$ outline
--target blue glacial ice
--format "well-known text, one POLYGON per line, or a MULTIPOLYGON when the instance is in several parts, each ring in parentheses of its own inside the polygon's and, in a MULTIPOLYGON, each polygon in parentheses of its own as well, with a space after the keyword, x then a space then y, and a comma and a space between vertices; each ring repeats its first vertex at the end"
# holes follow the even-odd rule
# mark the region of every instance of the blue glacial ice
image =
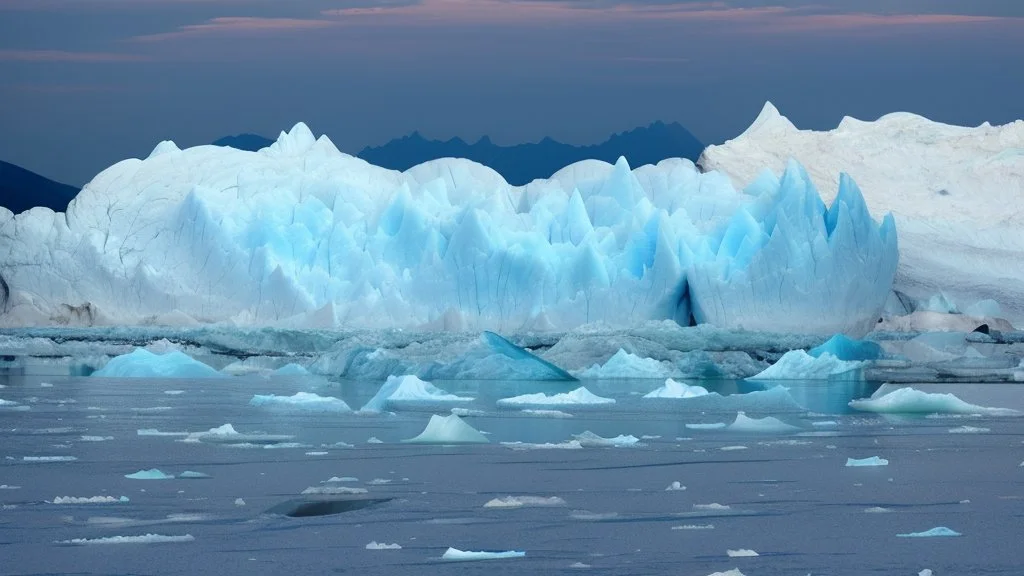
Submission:
POLYGON ((808 355, 817 358, 827 353, 842 361, 860 361, 877 360, 884 355, 882 348, 878 343, 870 341, 852 339, 842 334, 837 334, 824 343, 807 351, 808 355))
POLYGON ((147 158, 119 161, 89 182, 61 215, 40 207, 18 215, 0 210, 0 265, 11 292, 7 325, 189 325, 225 322, 238 326, 313 328, 534 331, 565 330, 591 322, 627 327, 651 319, 760 331, 862 335, 876 323, 891 288, 897 263, 897 239, 892 217, 874 222, 855 183, 842 175, 837 199, 826 208, 803 168, 791 162, 781 176, 765 175, 740 192, 721 173, 701 173, 689 160, 671 159, 633 170, 623 158, 613 165, 589 160, 566 167, 547 179, 512 188, 494 170, 465 160, 445 159, 428 162, 401 173, 377 167, 338 151, 332 143, 299 124, 259 153, 204 145, 184 150, 162 145, 147 158))
POLYGON ((1005 408, 987 407, 970 404, 950 393, 928 393, 910 387, 894 389, 884 386, 870 398, 849 401, 849 406, 857 410, 879 413, 898 414, 979 414, 997 416, 1020 415, 1018 411, 1005 408))
POLYGON ((225 376, 209 366, 192 358, 180 351, 171 351, 164 354, 155 354, 142 348, 138 348, 133 352, 113 358, 102 368, 93 373, 92 376, 99 377, 163 378, 219 378, 225 376))
POLYGON ((866 458, 860 459, 848 458, 845 465, 847 467, 865 467, 888 466, 889 460, 875 456, 866 458))

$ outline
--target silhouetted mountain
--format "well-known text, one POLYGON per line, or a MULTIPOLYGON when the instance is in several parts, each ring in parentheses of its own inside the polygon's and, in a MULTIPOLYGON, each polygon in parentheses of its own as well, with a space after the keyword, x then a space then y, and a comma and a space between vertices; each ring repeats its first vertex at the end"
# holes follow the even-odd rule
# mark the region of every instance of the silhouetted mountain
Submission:
MULTIPOLYGON (((511 185, 523 185, 537 178, 547 178, 563 167, 581 160, 596 159, 612 163, 624 155, 633 167, 654 163, 666 158, 681 157, 696 161, 704 148, 703 144, 680 124, 656 122, 648 126, 613 135, 603 143, 585 146, 574 146, 546 138, 539 142, 509 146, 497 146, 486 136, 471 145, 458 137, 446 141, 428 140, 417 132, 391 141, 381 147, 367 147, 356 155, 378 166, 398 170, 404 170, 433 159, 449 157, 466 158, 488 166, 502 174, 511 185)), ((244 134, 219 139, 213 144, 254 151, 270 145, 272 140, 253 134, 244 134)))
POLYGON ((0 161, 0 205, 16 214, 37 206, 43 206, 59 212, 65 211, 69 202, 73 199, 78 192, 78 188, 53 181, 35 173, 12 164, 0 161))

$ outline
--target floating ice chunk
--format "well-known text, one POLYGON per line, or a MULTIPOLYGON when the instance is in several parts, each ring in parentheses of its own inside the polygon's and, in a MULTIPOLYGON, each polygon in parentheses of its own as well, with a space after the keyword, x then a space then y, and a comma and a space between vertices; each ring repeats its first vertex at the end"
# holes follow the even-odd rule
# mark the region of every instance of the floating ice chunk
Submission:
POLYGON ((570 392, 548 395, 541 393, 529 394, 497 400, 498 407, 523 406, 541 406, 574 405, 584 406, 589 405, 601 405, 614 404, 616 400, 598 396, 591 393, 586 387, 582 386, 570 392))
POLYGON ((52 388, 53 386, 53 384, 45 382, 41 383, 40 382, 40 387, 47 388, 52 388))
POLYGON ((185 393, 185 391, 183 390, 165 390, 163 393, 166 395, 181 395, 185 393))
POLYGON ((673 481, 664 491, 682 491, 686 490, 686 486, 684 486, 678 481, 673 481))
POLYGON ((312 486, 314 487, 309 487, 302 491, 302 495, 340 495, 344 494, 348 495, 357 494, 364 494, 369 493, 367 489, 359 487, 335 486, 312 486))
POLYGON ((261 445, 281 447, 296 447, 301 446, 293 443, 286 445, 285 441, 294 437, 287 435, 255 434, 245 434, 237 432, 231 424, 227 424, 201 432, 189 433, 183 442, 193 442, 261 445))
POLYGON ((569 565, 569 568, 576 569, 584 569, 589 568, 592 566, 591 565, 580 562, 574 562, 573 564, 569 565))
POLYGON ((974 427, 964 425, 966 426, 962 426, 949 429, 949 433, 956 434, 988 433, 992 429, 983 427, 974 427))
POLYGON ((888 466, 889 460, 875 456, 866 458, 860 459, 848 458, 845 465, 847 467, 865 467, 888 466))
POLYGON ((76 461, 78 457, 70 456, 23 456, 23 461, 27 462, 44 463, 67 462, 76 461))
POLYGON ((125 478, 139 480, 159 480, 174 479, 173 475, 166 474, 160 470, 153 468, 155 469, 141 470, 137 472, 125 475, 125 478))
POLYGON ((731 510, 730 506, 717 503, 711 503, 709 504, 694 504, 693 506, 694 510, 705 511, 726 511, 731 510))
POLYGON ((932 570, 928 569, 922 569, 918 574, 918 576, 933 576, 933 574, 932 570))
POLYGON ((242 507, 246 506, 246 503, 244 499, 240 498, 236 498, 234 501, 234 505, 237 507, 242 507))
POLYGON ((755 557, 760 555, 756 551, 748 549, 740 549, 734 550, 731 549, 727 550, 727 557, 755 557))
POLYGON ((646 399, 654 399, 658 398, 669 399, 683 399, 704 396, 709 394, 708 390, 700 386, 694 385, 690 385, 668 378, 662 387, 654 390, 643 396, 646 399))
POLYGON ((114 439, 114 436, 99 436, 87 435, 83 435, 79 437, 79 441, 86 442, 96 442, 109 441, 114 439))
POLYGON ((177 437, 185 437, 189 436, 190 432, 164 432, 157 429, 137 429, 137 436, 154 436, 177 437))
POLYGON ((451 414, 457 415, 461 417, 478 416, 484 416, 488 413, 484 412, 486 411, 455 407, 450 410, 451 414))
POLYGON ((739 445, 731 445, 729 446, 724 446, 719 449, 722 451, 732 451, 747 450, 748 448, 747 446, 739 445))
POLYGON ((584 448, 579 440, 572 440, 567 442, 555 443, 526 443, 517 441, 515 442, 501 442, 501 445, 505 446, 514 450, 532 450, 569 449, 574 450, 584 448))
POLYGON ((377 413, 382 412, 391 405, 428 404, 460 403, 472 401, 474 398, 452 395, 413 375, 389 376, 374 397, 363 406, 360 412, 369 413, 377 413))
POLYGON ((126 503, 130 501, 128 497, 122 496, 118 498, 110 496, 77 497, 67 496, 58 496, 53 499, 52 504, 99 504, 126 503))
POLYGON ((382 444, 385 443, 381 440, 375 437, 371 437, 367 439, 367 444, 382 444))
POLYGON ((375 541, 372 541, 366 545, 364 549, 371 550, 398 550, 402 549, 402 546, 396 543, 389 544, 385 543, 379 543, 375 541))
POLYGON ((595 364, 589 368, 578 373, 577 376, 582 379, 614 379, 618 378, 655 379, 665 378, 673 373, 671 366, 657 360, 649 358, 642 358, 627 352, 621 348, 602 365, 595 364))
POLYGON ((562 498, 556 496, 550 497, 526 496, 509 496, 502 498, 496 498, 487 502, 482 506, 485 508, 510 508, 533 507, 542 507, 561 506, 566 504, 562 498))
POLYGON ((963 535, 946 527, 936 527, 922 532, 918 532, 901 534, 897 534, 898 537, 952 537, 963 535))
POLYGON ((714 423, 686 423, 685 426, 687 429, 700 430, 710 430, 725 429, 728 425, 723 422, 716 422, 714 423))
POLYGON ((882 507, 871 507, 864 510, 865 513, 886 513, 891 512, 891 509, 886 508, 882 507))
POLYGON ((316 394, 305 392, 298 392, 291 396, 265 395, 254 395, 250 402, 251 406, 285 409, 290 409, 314 412, 333 412, 337 413, 350 412, 351 408, 342 400, 337 398, 320 396, 316 394))
POLYGON ((334 476, 320 483, 332 483, 353 482, 359 482, 358 478, 352 477, 340 477, 334 476))
POLYGON ((0 406, 14 406, 18 405, 18 402, 5 400, 4 399, 0 399, 0 406))
POLYGON ((208 479, 213 477, 209 475, 204 473, 192 471, 185 471, 178 475, 178 479, 208 479))
POLYGON ((831 420, 827 421, 815 421, 811 422, 812 426, 820 428, 830 428, 838 426, 838 422, 831 420))
POLYGON ((367 482, 368 485, 383 485, 391 483, 393 481, 390 479, 376 478, 367 482))
POLYGON ((723 572, 715 572, 707 576, 745 576, 738 568, 734 568, 723 572))
POLYGON ((856 380, 862 377, 863 362, 857 361, 843 361, 828 352, 822 352, 820 356, 815 357, 802 350, 792 350, 783 355, 777 362, 757 375, 747 378, 749 380, 856 380))
POLYGON ((744 412, 738 412, 733 423, 727 427, 728 431, 746 433, 785 433, 799 430, 799 428, 785 423, 778 419, 770 416, 762 418, 751 418, 746 416, 744 412))
POLYGON ((489 441, 484 435, 466 423, 457 415, 442 416, 433 415, 422 433, 415 437, 404 441, 408 443, 427 444, 465 444, 488 443, 489 441))
POLYGON ((705 524, 703 525, 679 525, 671 527, 671 530, 707 530, 714 529, 714 524, 705 524))
POLYGON ((309 371, 303 366, 293 363, 288 363, 272 372, 272 375, 277 376, 306 376, 310 375, 309 371))
POLYGON ((899 389, 866 399, 854 400, 850 402, 849 406, 857 410, 880 413, 928 414, 933 413, 1004 415, 1014 415, 1020 413, 1012 409, 984 407, 970 404, 949 393, 928 393, 907 387, 899 389))
POLYGON ((842 334, 836 334, 827 341, 819 346, 808 350, 808 355, 818 358, 827 353, 842 361, 856 361, 877 360, 884 355, 882 348, 878 343, 870 341, 852 339, 842 334))
POLYGON ((195 540, 193 536, 189 534, 174 536, 155 534, 146 534, 137 536, 116 536, 91 539, 75 539, 60 541, 56 542, 59 544, 78 545, 100 545, 123 544, 147 544, 170 543, 180 543, 191 542, 195 540))
POLYGON ((19 489, 22 487, 11 485, 3 484, 1 485, 0 486, 0 490, 14 490, 19 489))
POLYGON ((113 358, 102 368, 93 373, 92 377, 102 377, 161 378, 221 378, 225 376, 211 367, 192 358, 180 351, 171 351, 164 354, 155 354, 144 349, 138 348, 133 352, 113 358))
POLYGON ((543 409, 525 409, 520 412, 525 415, 532 416, 563 419, 568 418, 574 418, 573 414, 557 410, 543 409))
POLYGON ((451 547, 442 555, 442 559, 452 561, 469 561, 484 560, 507 559, 525 557, 526 553, 521 551, 508 551, 498 552, 476 551, 463 551, 451 547))
POLYGON ((602 437, 590 431, 586 431, 577 435, 573 435, 576 440, 584 447, 639 447, 644 446, 639 439, 631 435, 621 435, 611 438, 602 437))

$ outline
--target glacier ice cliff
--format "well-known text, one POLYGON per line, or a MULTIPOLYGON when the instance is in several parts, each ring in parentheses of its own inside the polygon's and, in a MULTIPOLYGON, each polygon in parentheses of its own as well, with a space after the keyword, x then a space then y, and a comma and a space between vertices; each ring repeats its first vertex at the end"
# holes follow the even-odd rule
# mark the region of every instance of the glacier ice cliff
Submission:
POLYGON ((702 173, 688 160, 672 159, 634 169, 625 162, 582 161, 522 187, 511 187, 492 169, 464 160, 441 158, 398 173, 339 152, 327 137, 316 138, 301 122, 259 153, 206 145, 182 150, 168 141, 157 146, 148 158, 121 161, 95 177, 61 214, 40 207, 15 216, 0 208, 0 272, 9 290, 0 323, 9 326, 65 324, 193 325, 219 322, 237 326, 443 330, 494 330, 508 332, 563 330, 590 323, 627 327, 650 320, 713 324, 722 328, 797 333, 862 335, 876 323, 890 291, 898 260, 896 230, 891 216, 876 225, 854 180, 843 176, 831 207, 822 202, 806 170, 790 162, 780 176, 763 175, 738 192, 723 173, 702 173))
POLYGON ((895 282, 896 291, 920 305, 908 311, 933 309, 940 299, 946 308, 977 316, 997 315, 1019 324, 1024 318, 1024 233, 1024 120, 998 126, 961 127, 943 124, 909 113, 892 113, 870 122, 845 117, 835 129, 825 131, 799 130, 769 102, 751 126, 741 135, 721 145, 707 147, 697 164, 726 175, 741 186, 765 171, 780 171, 792 157, 801 162, 826 200, 842 196, 843 181, 838 172, 845 171, 863 187, 867 202, 875 211, 892 213, 900 233, 900 260, 895 282))

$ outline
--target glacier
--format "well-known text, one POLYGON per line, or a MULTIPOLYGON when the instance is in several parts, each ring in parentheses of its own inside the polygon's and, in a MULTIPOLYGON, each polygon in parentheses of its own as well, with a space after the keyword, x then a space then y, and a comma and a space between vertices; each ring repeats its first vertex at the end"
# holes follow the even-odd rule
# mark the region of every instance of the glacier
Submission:
POLYGON ((145 159, 127 159, 106 169, 85 186, 63 214, 39 207, 17 215, 0 208, 0 270, 6 286, 0 323, 7 326, 58 325, 193 325, 215 323, 246 327, 399 329, 514 332, 564 330, 591 323, 626 327, 649 320, 671 320, 683 325, 706 323, 732 329, 796 333, 863 335, 876 324, 891 288, 899 257, 894 220, 888 215, 876 225, 854 180, 841 175, 838 194, 827 208, 804 167, 791 161, 780 175, 762 175, 743 190, 734 189, 725 173, 701 173, 692 162, 676 158, 633 169, 625 162, 583 161, 522 187, 509 186, 494 170, 466 160, 442 158, 396 173, 340 152, 325 135, 318 138, 301 122, 258 153, 205 145, 182 150, 164 141, 145 159))
POLYGON ((901 313, 920 311, 957 312, 979 318, 995 314, 1017 324, 1024 320, 1024 268, 1019 265, 1024 253, 1024 210, 1020 210, 1024 192, 1024 120, 996 127, 986 123, 976 127, 951 126, 909 113, 893 113, 869 122, 845 116, 835 129, 824 131, 800 130, 772 104, 767 102, 756 119, 743 134, 722 144, 709 146, 697 162, 701 168, 727 175, 737 186, 754 180, 764 171, 779 171, 792 159, 800 161, 826 200, 842 197, 844 185, 838 171, 842 170, 862 185, 866 199, 873 210, 891 213, 900 233, 900 257, 894 288, 902 296, 901 313))

